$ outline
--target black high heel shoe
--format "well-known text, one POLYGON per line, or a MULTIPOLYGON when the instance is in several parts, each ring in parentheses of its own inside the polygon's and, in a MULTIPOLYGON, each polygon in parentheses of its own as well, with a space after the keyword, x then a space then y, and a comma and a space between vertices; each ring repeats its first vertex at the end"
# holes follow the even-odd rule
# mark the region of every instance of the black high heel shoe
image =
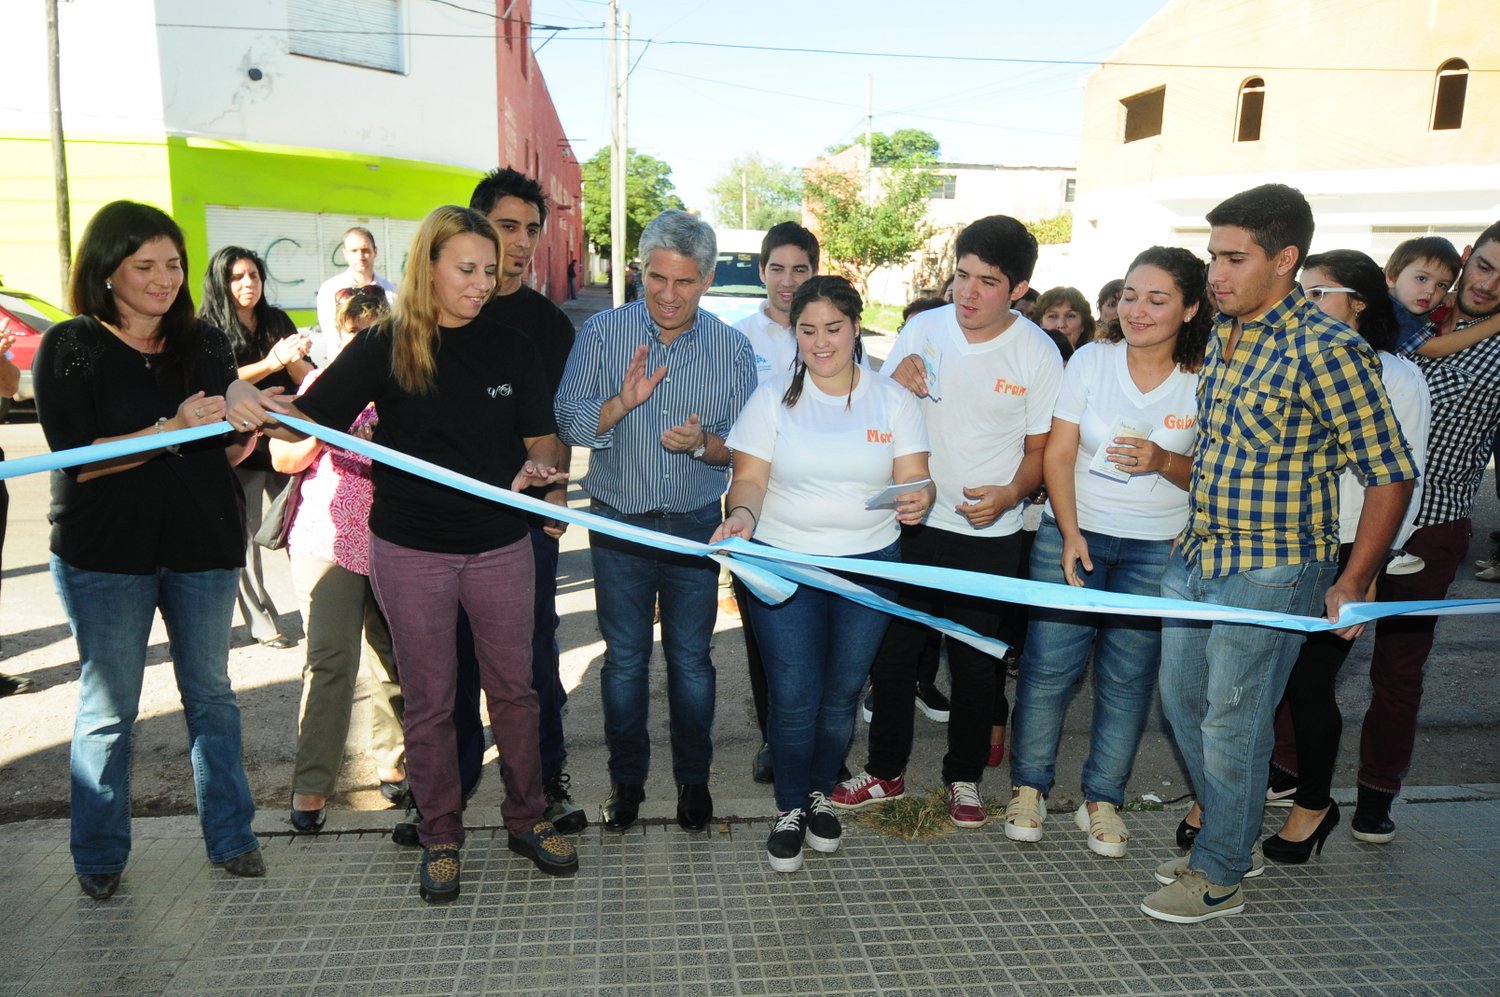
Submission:
POLYGON ((290 805, 290 822, 296 833, 309 834, 315 834, 321 831, 326 819, 325 808, 321 807, 315 810, 297 810, 294 805, 290 805))
POLYGON ((1190 825, 1185 818, 1179 824, 1176 830, 1175 838, 1177 846, 1181 849, 1189 851, 1192 847, 1195 839, 1201 831, 1201 827, 1190 825))
POLYGON ((1331 802, 1328 810, 1312 834, 1302 841, 1289 841, 1276 834, 1263 841, 1263 853, 1266 858, 1282 864, 1305 864, 1314 852, 1320 854, 1326 840, 1341 818, 1337 802, 1331 802))

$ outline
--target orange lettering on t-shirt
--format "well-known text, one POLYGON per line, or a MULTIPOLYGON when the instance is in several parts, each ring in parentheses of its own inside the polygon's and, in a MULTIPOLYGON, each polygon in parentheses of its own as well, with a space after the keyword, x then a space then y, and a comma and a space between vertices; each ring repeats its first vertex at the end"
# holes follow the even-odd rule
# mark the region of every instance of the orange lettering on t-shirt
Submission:
POLYGON ((893 439, 893 433, 889 432, 882 432, 877 429, 867 429, 867 442, 881 444, 891 443, 893 439))
POLYGON ((1015 396, 1023 396, 1028 390, 1026 386, 1016 385, 1009 382, 1002 378, 996 380, 994 390, 997 393, 1003 393, 1015 396))
POLYGON ((1191 429, 1196 423, 1195 417, 1191 416, 1180 416, 1171 414, 1167 414, 1164 418, 1163 423, 1164 427, 1169 430, 1184 430, 1191 429))

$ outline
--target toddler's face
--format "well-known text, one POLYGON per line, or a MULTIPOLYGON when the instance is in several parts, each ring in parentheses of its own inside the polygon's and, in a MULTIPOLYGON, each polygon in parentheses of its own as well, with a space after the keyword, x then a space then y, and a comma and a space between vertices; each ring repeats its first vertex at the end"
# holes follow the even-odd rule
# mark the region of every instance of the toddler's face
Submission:
POLYGON ((1409 264, 1392 280, 1387 276, 1387 283, 1400 304, 1410 312, 1417 315, 1425 314, 1442 302, 1455 277, 1454 272, 1444 264, 1431 260, 1419 260, 1409 264))

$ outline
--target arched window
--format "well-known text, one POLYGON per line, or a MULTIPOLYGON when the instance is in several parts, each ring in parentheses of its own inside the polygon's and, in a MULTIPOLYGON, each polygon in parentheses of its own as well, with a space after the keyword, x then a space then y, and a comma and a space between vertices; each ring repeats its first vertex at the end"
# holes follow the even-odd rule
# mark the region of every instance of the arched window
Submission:
POLYGON ((1458 130, 1462 125, 1469 70, 1467 63, 1461 59, 1452 59, 1443 63, 1438 69, 1436 77, 1431 125, 1432 130, 1458 130))
POLYGON ((1239 94, 1235 138, 1236 142, 1251 142, 1260 140, 1265 93, 1265 84, 1263 78, 1253 77, 1242 83, 1239 94))
POLYGON ((1258 76, 1251 76, 1239 89, 1239 112, 1235 116, 1235 142, 1260 142, 1260 116, 1266 108, 1266 81, 1258 76))

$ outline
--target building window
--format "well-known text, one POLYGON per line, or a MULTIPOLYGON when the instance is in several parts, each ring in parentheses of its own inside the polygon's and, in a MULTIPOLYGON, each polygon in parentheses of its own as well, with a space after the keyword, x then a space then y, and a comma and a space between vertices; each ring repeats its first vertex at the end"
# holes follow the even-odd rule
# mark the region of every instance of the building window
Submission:
POLYGON ((950 200, 956 198, 956 175, 937 175, 934 179, 933 189, 928 196, 932 200, 950 200))
POLYGON ((1431 130, 1452 130, 1461 128, 1463 117, 1469 70, 1467 63, 1460 59, 1452 59, 1442 64, 1437 71, 1431 126, 1431 130))
POLYGON ((1253 142, 1260 140, 1265 93, 1264 79, 1258 77, 1254 77, 1247 80, 1240 88, 1235 137, 1236 142, 1253 142))
POLYGON ((1165 90, 1165 86, 1124 98, 1121 102, 1125 110, 1124 142, 1128 143, 1161 134, 1162 130, 1165 90))
POLYGON ((1068 178, 1065 180, 1064 195, 1064 203, 1073 203, 1076 196, 1076 178, 1068 178))
POLYGON ((402 24, 401 0, 287 0, 289 47, 292 54, 401 73, 405 73, 405 49, 402 24))

